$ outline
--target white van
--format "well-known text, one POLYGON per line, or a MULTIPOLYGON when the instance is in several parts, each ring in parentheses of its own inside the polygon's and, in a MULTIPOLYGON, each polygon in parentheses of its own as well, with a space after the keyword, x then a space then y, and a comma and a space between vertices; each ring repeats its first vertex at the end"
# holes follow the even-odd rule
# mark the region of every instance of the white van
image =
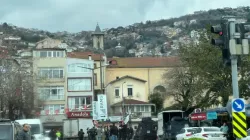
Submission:
POLYGON ((35 136, 34 137, 34 140, 43 140, 44 138, 43 131, 43 127, 41 122, 40 119, 22 119, 20 120, 14 120, 17 122, 22 125, 26 123, 30 125, 31 127, 30 132, 31 130, 31 135, 35 136))

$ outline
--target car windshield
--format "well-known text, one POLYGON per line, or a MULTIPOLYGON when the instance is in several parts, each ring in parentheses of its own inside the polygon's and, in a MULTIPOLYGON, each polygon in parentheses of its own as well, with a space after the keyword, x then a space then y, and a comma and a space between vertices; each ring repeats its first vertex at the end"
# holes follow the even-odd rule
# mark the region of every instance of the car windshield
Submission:
POLYGON ((191 132, 194 133, 198 131, 195 129, 187 129, 187 132, 191 132))
POLYGON ((32 135, 35 134, 40 134, 41 133, 40 130, 40 125, 38 124, 30 124, 31 128, 30 130, 32 135))
POLYGON ((221 130, 218 128, 204 128, 204 132, 217 132, 221 130))
POLYGON ((0 140, 9 140, 13 139, 13 131, 11 125, 0 125, 0 140))

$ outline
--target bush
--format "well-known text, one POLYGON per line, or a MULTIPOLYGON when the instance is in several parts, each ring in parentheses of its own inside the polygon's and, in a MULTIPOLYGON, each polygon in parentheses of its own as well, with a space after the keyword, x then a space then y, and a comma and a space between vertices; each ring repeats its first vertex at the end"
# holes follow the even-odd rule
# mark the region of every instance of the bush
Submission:
POLYGON ((187 140, 205 140, 201 138, 190 138, 188 139, 184 139, 187 140))

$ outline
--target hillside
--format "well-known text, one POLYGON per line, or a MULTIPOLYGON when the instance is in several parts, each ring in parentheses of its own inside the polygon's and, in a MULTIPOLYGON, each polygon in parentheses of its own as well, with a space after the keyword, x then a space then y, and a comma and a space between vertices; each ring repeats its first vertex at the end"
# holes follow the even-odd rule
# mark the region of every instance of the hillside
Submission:
MULTIPOLYGON (((250 11, 249 7, 239 7, 234 9, 230 8, 217 9, 206 11, 198 11, 193 14, 182 16, 178 18, 164 19, 156 21, 148 21, 145 23, 137 23, 124 27, 113 28, 104 30, 105 34, 105 50, 106 54, 110 57, 114 56, 121 57, 129 57, 134 56, 138 57, 147 56, 164 56, 175 55, 178 48, 178 43, 188 43, 191 41, 199 41, 199 31, 205 29, 208 25, 213 24, 219 24, 221 16, 231 15, 235 16, 239 16, 244 18, 250 20, 250 11), (120 43, 120 46, 117 45, 120 43)), ((28 29, 17 27, 8 23, 3 23, 5 24, 0 25, 0 30, 4 35, 0 39, 2 39, 9 36, 14 36, 21 37, 21 41, 15 46, 19 49, 24 49, 31 46, 28 44, 33 44, 47 37, 63 40, 67 44, 72 47, 77 48, 77 51, 92 50, 93 52, 91 36, 91 32, 84 31, 77 33, 60 32, 54 33, 49 32, 36 29, 28 29)), ((0 40, 0 44, 2 41, 0 40)))

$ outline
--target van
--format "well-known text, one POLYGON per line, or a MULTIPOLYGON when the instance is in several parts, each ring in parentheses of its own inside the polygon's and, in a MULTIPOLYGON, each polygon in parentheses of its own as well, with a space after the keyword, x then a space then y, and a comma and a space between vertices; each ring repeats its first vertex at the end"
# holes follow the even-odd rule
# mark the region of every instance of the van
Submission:
POLYGON ((0 139, 9 140, 16 140, 18 135, 18 132, 22 130, 22 128, 20 124, 16 122, 14 122, 8 119, 0 119, 0 134, 1 138, 0 139))
POLYGON ((41 119, 22 119, 20 120, 14 120, 17 122, 22 125, 26 123, 30 125, 31 126, 30 131, 32 136, 34 136, 34 140, 42 140, 44 139, 43 130, 43 126, 40 120, 41 119))

